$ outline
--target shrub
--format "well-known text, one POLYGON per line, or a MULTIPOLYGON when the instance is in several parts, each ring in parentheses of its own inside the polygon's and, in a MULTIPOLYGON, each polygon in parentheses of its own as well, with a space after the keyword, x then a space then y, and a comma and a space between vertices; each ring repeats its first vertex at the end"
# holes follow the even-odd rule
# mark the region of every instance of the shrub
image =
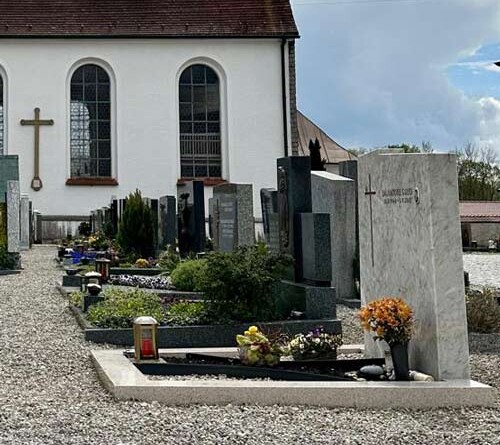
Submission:
POLYGON ((89 322, 96 326, 104 328, 127 328, 132 327, 134 318, 141 316, 152 316, 160 323, 164 321, 166 314, 159 297, 151 293, 147 293, 139 290, 135 290, 131 292, 115 290, 109 292, 105 292, 106 299, 96 305, 91 306, 88 313, 88 318, 89 322))
POLYGON ((167 311, 166 320, 167 324, 172 325, 186 326, 189 325, 199 325, 206 324, 210 322, 207 312, 206 305, 202 302, 181 302, 172 305, 167 311))
POLYGON ((84 295, 81 291, 74 291, 69 294, 69 300, 72 305, 81 308, 83 307, 84 295))
POLYGON ((83 237, 88 237, 90 236, 92 231, 90 223, 83 221, 85 222, 80 223, 79 227, 78 228, 79 235, 83 237))
POLYGON ((12 269, 16 266, 16 262, 14 258, 11 254, 10 255, 5 247, 0 247, 0 269, 12 269))
POLYGON ((470 332, 489 333, 500 332, 500 305, 498 304, 493 290, 485 287, 482 291, 474 290, 469 290, 466 294, 466 303, 468 328, 470 332))
POLYGON ((203 292, 212 312, 221 318, 229 318, 235 321, 268 320, 275 316, 274 300, 272 294, 272 288, 282 278, 287 266, 291 265, 291 258, 271 253, 265 245, 261 244, 256 246, 242 247, 230 253, 216 252, 206 255, 206 266, 202 274, 198 276, 199 282, 198 289, 203 292))
POLYGON ((168 246, 167 250, 161 253, 158 262, 160 268, 165 269, 170 274, 177 266, 180 262, 180 256, 175 250, 174 246, 168 246))
POLYGON ((154 254, 154 237, 153 220, 151 210, 143 201, 142 196, 140 191, 137 189, 135 193, 131 193, 127 199, 123 216, 120 222, 117 240, 120 247, 126 255, 130 257, 134 256, 137 257, 148 258, 154 254))
POLYGON ((179 290, 184 291, 199 291, 201 287, 200 283, 203 279, 206 269, 207 261, 203 259, 195 259, 193 260, 188 260, 180 262, 172 272, 171 275, 172 284, 179 290))

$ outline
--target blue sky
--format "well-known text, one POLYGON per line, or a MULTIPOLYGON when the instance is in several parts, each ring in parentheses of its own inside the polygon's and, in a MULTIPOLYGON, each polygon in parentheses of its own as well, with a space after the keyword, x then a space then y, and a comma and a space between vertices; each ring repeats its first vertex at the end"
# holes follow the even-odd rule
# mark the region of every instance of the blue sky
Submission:
POLYGON ((345 147, 372 147, 405 142, 418 144, 429 140, 438 151, 448 151, 462 146, 469 141, 495 148, 500 158, 500 68, 493 67, 491 63, 500 59, 500 0, 292 0, 296 20, 302 37, 297 44, 298 107, 345 147))

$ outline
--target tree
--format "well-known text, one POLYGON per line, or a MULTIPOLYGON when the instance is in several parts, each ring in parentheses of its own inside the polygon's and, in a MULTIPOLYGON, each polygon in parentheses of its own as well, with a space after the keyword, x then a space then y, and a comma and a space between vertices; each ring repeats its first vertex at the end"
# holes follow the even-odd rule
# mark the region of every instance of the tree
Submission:
POLYGON ((147 258, 153 255, 154 251, 154 241, 153 220, 151 210, 144 202, 140 191, 136 189, 136 192, 130 194, 127 199, 125 209, 119 227, 117 241, 124 253, 128 256, 147 258))
POLYGON ((312 138, 309 143, 309 147, 311 163, 311 171, 324 171, 325 169, 324 164, 325 166, 326 161, 321 158, 321 146, 317 137, 313 143, 312 138))
POLYGON ((500 185, 500 169, 496 162, 497 157, 495 152, 490 146, 479 148, 474 144, 469 142, 464 145, 463 149, 457 149, 458 161, 458 172, 459 192, 460 200, 480 200, 487 201, 500 200, 500 192, 498 192, 500 185))

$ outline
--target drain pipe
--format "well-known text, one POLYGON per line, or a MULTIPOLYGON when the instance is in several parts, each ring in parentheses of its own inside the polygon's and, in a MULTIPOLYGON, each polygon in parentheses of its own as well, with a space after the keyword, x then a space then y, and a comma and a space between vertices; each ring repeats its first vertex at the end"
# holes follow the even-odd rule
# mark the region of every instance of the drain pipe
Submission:
POLYGON ((282 97, 283 119, 283 125, 284 147, 284 151, 285 157, 289 157, 288 134, 288 125, 287 98, 286 65, 286 54, 285 52, 287 40, 283 38, 281 42, 281 68, 282 74, 282 97))

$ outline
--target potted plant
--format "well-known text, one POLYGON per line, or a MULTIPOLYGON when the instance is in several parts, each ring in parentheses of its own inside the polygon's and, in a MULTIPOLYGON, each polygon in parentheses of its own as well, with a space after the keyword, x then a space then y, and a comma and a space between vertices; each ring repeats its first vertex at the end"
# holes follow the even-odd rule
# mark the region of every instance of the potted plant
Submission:
POLYGON ((385 297, 374 301, 361 308, 359 315, 363 329, 367 331, 371 331, 375 333, 374 339, 379 341, 383 340, 387 342, 390 348, 393 362, 395 375, 397 380, 409 380, 408 348, 408 344, 411 338, 414 323, 413 312, 410 306, 402 298, 385 297))
POLYGON ((342 335, 326 333, 323 327, 318 327, 306 334, 297 334, 289 343, 287 349, 288 354, 293 356, 294 360, 307 360, 330 359, 336 359, 337 353, 337 347, 342 344, 342 335))
POLYGON ((279 363, 281 355, 283 355, 283 349, 277 342, 273 342, 255 326, 251 326, 243 335, 237 335, 236 339, 239 347, 239 356, 242 363, 251 366, 274 366, 279 363))

